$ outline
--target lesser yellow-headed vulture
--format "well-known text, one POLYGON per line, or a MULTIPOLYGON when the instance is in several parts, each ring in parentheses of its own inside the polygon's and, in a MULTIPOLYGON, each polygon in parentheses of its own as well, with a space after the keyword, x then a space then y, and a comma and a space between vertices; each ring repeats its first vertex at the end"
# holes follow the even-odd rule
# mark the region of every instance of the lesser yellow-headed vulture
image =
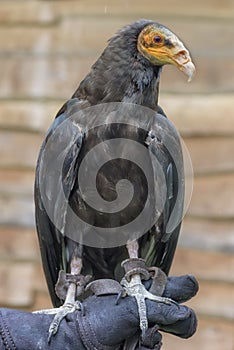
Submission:
MULTIPOLYGON (((41 149, 36 172, 35 191, 36 222, 44 270, 49 290, 54 306, 61 306, 64 301, 67 305, 79 295, 82 296, 90 274, 93 279, 113 279, 119 281, 126 275, 122 283, 127 293, 134 296, 133 285, 139 285, 141 278, 150 278, 154 272, 146 267, 156 266, 168 274, 175 251, 183 213, 184 183, 182 152, 179 137, 174 127, 158 104, 159 83, 162 67, 167 64, 174 65, 191 80, 195 70, 188 51, 175 34, 162 25, 150 20, 142 19, 124 27, 110 39, 106 48, 94 64, 71 98, 60 110, 47 134, 41 149), (93 180, 101 198, 99 202, 91 201, 93 180), (126 229, 131 222, 135 222, 136 235, 126 229), (110 241, 105 245, 105 233, 108 238, 108 229, 112 235, 110 241), (96 152, 85 164, 85 160, 94 148, 96 152), (136 221, 144 210, 144 215, 140 223, 136 221), (138 224, 142 226, 142 222, 146 227, 138 232, 138 224), (96 178, 90 181, 95 169, 97 169, 96 178), (121 206, 118 197, 127 205, 121 206), (124 268, 120 265, 125 259, 124 268), (85 186, 81 190, 82 180, 85 186), (152 159, 156 156, 156 164, 152 159), (102 151, 98 148, 103 144, 102 151), (149 175, 144 172, 146 167, 149 175), (102 123, 96 119, 101 118, 102 123)), ((141 329, 147 328, 144 311, 141 317, 141 329)), ((51 333, 56 333, 56 327, 52 326, 51 333)))

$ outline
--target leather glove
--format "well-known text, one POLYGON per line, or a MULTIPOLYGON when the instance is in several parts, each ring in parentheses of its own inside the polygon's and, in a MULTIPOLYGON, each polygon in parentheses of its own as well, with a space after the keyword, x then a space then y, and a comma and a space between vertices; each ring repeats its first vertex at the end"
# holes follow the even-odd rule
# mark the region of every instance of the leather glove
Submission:
MULTIPOLYGON (((84 311, 76 311, 70 314, 62 321, 57 334, 52 339, 48 345, 48 331, 54 315, 42 314, 35 314, 19 311, 7 309, 1 309, 0 314, 0 350, 33 350, 40 349, 47 350, 51 349, 60 350, 111 350, 124 349, 128 350, 137 349, 160 349, 161 345, 161 336, 158 330, 168 332, 183 338, 187 338, 193 335, 196 330, 197 321, 194 311, 187 307, 182 305, 158 303, 150 300, 146 301, 149 326, 150 327, 147 333, 148 339, 144 345, 136 345, 135 339, 139 339, 140 334, 139 327, 139 318, 137 306, 135 298, 130 297, 122 298, 116 306, 116 295, 107 295, 103 296, 91 296, 84 300, 83 307, 84 311)), ((169 297, 179 302, 187 300, 196 294, 198 289, 198 285, 194 277, 187 275, 185 276, 168 278, 164 293, 164 296, 169 297)))

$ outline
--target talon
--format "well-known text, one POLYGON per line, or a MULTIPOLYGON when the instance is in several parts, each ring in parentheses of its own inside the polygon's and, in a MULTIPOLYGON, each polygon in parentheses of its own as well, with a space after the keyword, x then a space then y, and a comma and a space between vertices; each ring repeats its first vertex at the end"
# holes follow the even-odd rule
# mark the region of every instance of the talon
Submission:
POLYGON ((76 309, 79 310, 80 310, 83 317, 84 315, 85 317, 86 311, 84 305, 80 302, 78 302, 79 304, 79 308, 76 309))
POLYGON ((47 341, 49 345, 50 343, 53 335, 52 331, 51 333, 49 329, 49 335, 47 341))
POLYGON ((120 301, 121 297, 124 297, 124 295, 123 291, 120 291, 117 296, 115 303, 115 305, 118 305, 119 301, 120 301))
POLYGON ((50 326, 49 329, 48 344, 51 342, 52 336, 53 336, 57 333, 59 325, 60 324, 56 324, 54 323, 55 321, 54 319, 53 322, 50 326))

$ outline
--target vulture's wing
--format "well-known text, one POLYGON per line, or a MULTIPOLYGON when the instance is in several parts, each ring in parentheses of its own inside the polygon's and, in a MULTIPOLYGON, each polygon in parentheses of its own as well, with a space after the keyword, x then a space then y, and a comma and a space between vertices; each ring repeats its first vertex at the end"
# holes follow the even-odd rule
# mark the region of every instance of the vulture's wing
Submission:
MULTIPOLYGON (((141 255, 146 261, 148 266, 159 266, 164 272, 168 274, 172 262, 176 247, 183 216, 184 198, 184 175, 183 156, 180 138, 173 124, 166 118, 164 114, 157 114, 157 118, 151 128, 146 141, 150 150, 156 157, 160 165, 164 175, 165 181, 165 186, 163 190, 167 192, 162 193, 160 188, 155 183, 155 188, 159 192, 155 194, 156 198, 163 197, 163 210, 157 222, 147 234, 140 239, 141 255)), ((157 173, 157 169, 154 171, 157 173)))
MULTIPOLYGON (((65 104, 58 114, 48 132, 42 145, 37 164, 35 182, 35 208, 36 224, 38 235, 43 266, 48 286, 52 301, 55 306, 60 306, 61 303, 55 293, 54 287, 57 281, 59 269, 66 270, 68 261, 68 253, 66 248, 66 237, 61 233, 65 233, 66 218, 68 206, 68 199, 72 190, 77 170, 77 160, 82 144, 83 137, 82 130, 76 125, 70 121, 69 117, 72 113, 72 106, 75 102, 77 109, 77 98, 65 104), (60 170, 58 164, 62 165, 60 170)), ((83 107, 81 102, 80 109, 83 107)))

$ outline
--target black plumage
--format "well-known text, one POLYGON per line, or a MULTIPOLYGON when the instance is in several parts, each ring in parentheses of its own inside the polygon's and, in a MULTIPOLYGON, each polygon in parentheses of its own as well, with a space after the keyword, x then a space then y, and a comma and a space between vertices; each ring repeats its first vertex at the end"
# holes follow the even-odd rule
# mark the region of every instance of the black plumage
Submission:
MULTIPOLYGON (((36 222, 44 270, 53 304, 58 307, 62 302, 55 293, 54 287, 57 281, 59 270, 69 271, 71 258, 75 251, 82 257, 83 263, 82 274, 90 273, 95 278, 113 278, 120 280, 124 273, 120 265, 122 261, 128 257, 126 246, 110 248, 97 248, 78 244, 66 236, 66 222, 64 236, 56 227, 47 212, 41 195, 40 178, 50 182, 52 196, 49 200, 53 201, 55 218, 58 205, 61 214, 61 204, 52 180, 47 179, 47 169, 45 163, 45 154, 52 146, 56 148, 56 144, 49 145, 52 136, 60 126, 60 137, 57 142, 63 142, 68 151, 64 165, 62 175, 65 193, 71 207, 79 216, 97 226, 107 227, 113 224, 121 226, 125 223, 130 221, 138 215, 144 206, 146 195, 153 189, 148 189, 143 173, 132 162, 121 159, 114 160, 100 169, 97 178, 97 187, 106 201, 113 201, 116 197, 115 187, 118 180, 126 178, 134 184, 135 194, 134 201, 127 208, 117 215, 101 214, 90 207, 79 192, 78 173, 81 162, 89 150, 101 141, 120 137, 133 139, 150 149, 157 157, 163 170, 167 185, 166 201, 162 211, 157 221, 146 234, 139 239, 139 256, 146 259, 147 265, 160 267, 168 274, 175 251, 183 213, 184 182, 182 153, 179 137, 173 125, 168 121, 164 112, 158 105, 159 82, 162 66, 168 62, 156 63, 155 58, 151 60, 139 47, 139 36, 146 28, 160 36, 165 35, 164 45, 169 50, 176 47, 172 39, 174 34, 163 26, 148 20, 140 20, 123 28, 110 40, 106 48, 100 57, 92 67, 90 72, 80 84, 70 100, 59 111, 43 143, 37 165, 35 187, 36 222), (87 107, 110 102, 122 102, 134 104, 134 108, 139 105, 149 108, 158 113, 158 120, 153 121, 148 127, 148 131, 139 127, 134 127, 127 125, 119 125, 117 130, 115 123, 86 133, 82 127, 76 128, 76 132, 66 145, 69 131, 61 128, 62 122, 68 118, 72 110, 83 110, 87 107), (167 233, 166 228, 171 216, 173 209, 179 203, 176 209, 177 223, 171 232, 167 233), (177 158, 176 163, 165 144, 165 135, 169 135, 177 158)), ((187 51, 184 47, 180 46, 175 53, 186 56, 184 65, 191 61, 187 51)), ((148 31, 141 44, 147 49, 153 45, 147 43, 148 31)), ((178 67, 183 71, 183 63, 178 61, 178 67)), ((66 221, 66 208, 61 219, 66 221)), ((56 166, 55 160, 51 160, 51 167, 56 166)), ((78 226, 73 230, 79 230, 78 226)))

